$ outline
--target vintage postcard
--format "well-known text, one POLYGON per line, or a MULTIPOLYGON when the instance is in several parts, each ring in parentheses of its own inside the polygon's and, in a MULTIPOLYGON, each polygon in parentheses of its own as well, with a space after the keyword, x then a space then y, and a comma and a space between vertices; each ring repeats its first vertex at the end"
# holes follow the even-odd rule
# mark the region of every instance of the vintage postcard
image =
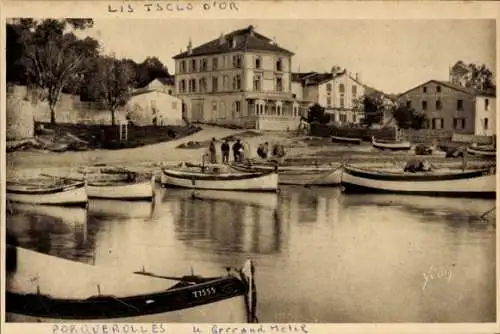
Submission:
POLYGON ((69 334, 172 333, 211 334, 358 332, 429 333, 498 333, 497 313, 496 148, 499 3, 491 2, 179 1, 70 2, 2 1, 1 6, 2 65, 1 70, 2 179, 2 332, 69 334))

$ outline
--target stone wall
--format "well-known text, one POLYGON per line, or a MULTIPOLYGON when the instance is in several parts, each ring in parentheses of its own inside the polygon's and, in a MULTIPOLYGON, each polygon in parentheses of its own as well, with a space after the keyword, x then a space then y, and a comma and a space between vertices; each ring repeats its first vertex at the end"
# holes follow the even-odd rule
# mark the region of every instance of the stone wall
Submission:
POLYGON ((7 86, 6 113, 6 140, 18 140, 30 138, 34 137, 34 116, 36 112, 36 105, 32 104, 26 94, 26 90, 18 89, 14 86, 7 86))

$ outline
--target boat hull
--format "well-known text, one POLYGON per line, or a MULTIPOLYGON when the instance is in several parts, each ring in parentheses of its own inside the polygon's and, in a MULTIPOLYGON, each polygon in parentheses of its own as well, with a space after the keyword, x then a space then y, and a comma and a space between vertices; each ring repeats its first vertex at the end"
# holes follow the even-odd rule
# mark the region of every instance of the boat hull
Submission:
POLYGON ((77 320, 45 317, 29 315, 11 312, 6 311, 6 322, 20 322, 29 323, 40 322, 45 323, 49 322, 54 323, 70 323, 74 322, 97 323, 107 322, 108 323, 203 323, 248 323, 245 302, 245 297, 241 295, 210 303, 179 310, 131 317, 93 319, 77 320))
POLYGON ((455 197, 478 197, 491 198, 496 196, 496 175, 485 170, 461 173, 438 175, 440 174, 417 174, 419 173, 396 174, 380 173, 347 167, 343 169, 342 184, 345 193, 365 193, 369 192, 392 193, 415 195, 446 196, 455 197))
MULTIPOLYGON (((341 184, 342 169, 340 166, 334 167, 297 166, 278 166, 278 183, 285 185, 306 185, 329 186, 337 186, 341 184)), ((230 165, 234 170, 245 172, 266 172, 274 169, 276 167, 269 166, 257 165, 233 164, 230 165)))
POLYGON ((372 138, 372 146, 375 148, 385 150, 402 151, 406 151, 411 149, 411 143, 406 141, 402 142, 388 142, 378 141, 374 138, 372 138))
POLYGON ((153 191, 154 185, 153 180, 134 183, 100 185, 101 184, 88 184, 87 189, 88 197, 91 198, 104 199, 127 200, 148 200, 152 199, 154 190, 153 191))
POLYGON ((87 192, 85 184, 81 182, 81 184, 66 186, 50 191, 26 192, 7 189, 7 200, 16 203, 38 204, 43 205, 73 206, 86 207, 88 200, 87 192))
POLYGON ((492 158, 496 157, 496 151, 487 150, 474 148, 475 147, 468 147, 467 150, 468 153, 472 155, 487 157, 492 157, 492 158))
POLYGON ((341 143, 347 144, 360 145, 362 141, 360 138, 353 138, 345 137, 331 136, 332 142, 341 143))
POLYGON ((278 174, 274 172, 268 173, 237 173, 215 174, 189 173, 180 172, 168 170, 163 170, 161 180, 162 186, 193 189, 210 190, 247 191, 277 191, 278 187, 278 174))

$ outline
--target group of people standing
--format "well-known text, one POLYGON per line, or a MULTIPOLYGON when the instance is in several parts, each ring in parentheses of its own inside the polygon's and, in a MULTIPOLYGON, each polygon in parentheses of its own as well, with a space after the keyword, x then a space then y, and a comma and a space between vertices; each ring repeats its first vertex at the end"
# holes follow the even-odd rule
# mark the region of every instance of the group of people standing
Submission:
MULTIPOLYGON (((243 161, 244 153, 244 147, 239 138, 232 146, 233 156, 235 162, 239 162, 243 161)), ((222 163, 229 163, 229 157, 231 148, 229 143, 227 139, 225 139, 221 146, 222 159, 222 163)), ((209 157, 210 163, 215 164, 217 163, 217 153, 216 142, 217 142, 215 138, 213 138, 210 144, 209 149, 209 157)))
MULTIPOLYGON (((226 164, 230 162, 229 161, 230 152, 232 149, 233 157, 235 162, 242 162, 244 158, 245 152, 244 146, 240 140, 241 139, 237 139, 235 143, 231 147, 227 139, 224 139, 223 143, 221 144, 220 148, 222 155, 222 163, 226 164)), ((269 152, 269 142, 264 143, 259 145, 257 149, 257 155, 262 159, 267 159, 270 155, 274 157, 280 158, 285 155, 284 146, 279 144, 274 145, 272 152, 269 152)), ((209 162, 212 164, 217 164, 217 141, 214 137, 210 143, 208 155, 209 155, 209 162)))

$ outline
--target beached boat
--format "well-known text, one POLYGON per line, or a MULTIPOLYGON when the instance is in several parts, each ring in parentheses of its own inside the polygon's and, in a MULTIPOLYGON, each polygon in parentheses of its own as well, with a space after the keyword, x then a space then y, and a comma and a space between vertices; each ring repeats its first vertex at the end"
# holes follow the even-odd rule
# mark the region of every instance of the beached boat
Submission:
POLYGON ((151 200, 153 196, 154 178, 149 179, 135 180, 107 180, 105 179, 88 181, 87 188, 88 197, 91 198, 114 199, 119 200, 151 200))
MULTIPOLYGON (((342 169, 340 164, 335 166, 326 165, 314 166, 278 166, 278 180, 279 184, 288 185, 332 185, 330 186, 340 185, 341 181, 342 169)), ((230 163, 231 168, 241 172, 269 172, 276 169, 276 165, 264 162, 246 162, 242 163, 230 163)))
POLYGON ((276 171, 250 173, 225 170, 223 168, 207 166, 199 169, 194 168, 190 169, 162 169, 161 182, 163 186, 196 189, 213 190, 248 191, 277 191, 278 187, 278 175, 276 171))
POLYGON ((410 150, 411 148, 411 143, 408 141, 399 141, 379 140, 375 139, 375 137, 372 137, 372 146, 378 149, 397 150, 410 150))
POLYGON ((181 277, 171 277, 140 271, 134 273, 124 272, 108 267, 99 267, 50 256, 22 248, 8 245, 7 250, 6 283, 5 305, 7 322, 110 322, 144 323, 148 322, 163 323, 178 322, 201 323, 231 323, 256 322, 256 292, 254 280, 254 267, 249 259, 241 269, 231 269, 225 276, 206 278, 192 275, 181 277))
POLYGON ((54 178, 54 179, 23 180, 15 181, 7 181, 6 190, 7 200, 14 203, 25 203, 49 205, 72 206, 79 206, 86 207, 88 199, 85 181, 74 180, 54 178))
POLYGON ((497 149, 492 146, 489 145, 487 146, 472 145, 467 147, 467 152, 472 155, 487 157, 496 157, 496 150, 497 149))
POLYGON ((363 193, 370 192, 380 192, 422 195, 443 196, 482 197, 495 197, 496 191, 496 178, 494 168, 466 171, 439 171, 408 173, 396 171, 380 171, 356 168, 351 166, 344 166, 342 176, 342 185, 345 192, 363 193))
POLYGON ((344 143, 349 144, 360 145, 362 141, 362 139, 360 138, 342 137, 336 136, 331 136, 332 141, 338 143, 344 143))

